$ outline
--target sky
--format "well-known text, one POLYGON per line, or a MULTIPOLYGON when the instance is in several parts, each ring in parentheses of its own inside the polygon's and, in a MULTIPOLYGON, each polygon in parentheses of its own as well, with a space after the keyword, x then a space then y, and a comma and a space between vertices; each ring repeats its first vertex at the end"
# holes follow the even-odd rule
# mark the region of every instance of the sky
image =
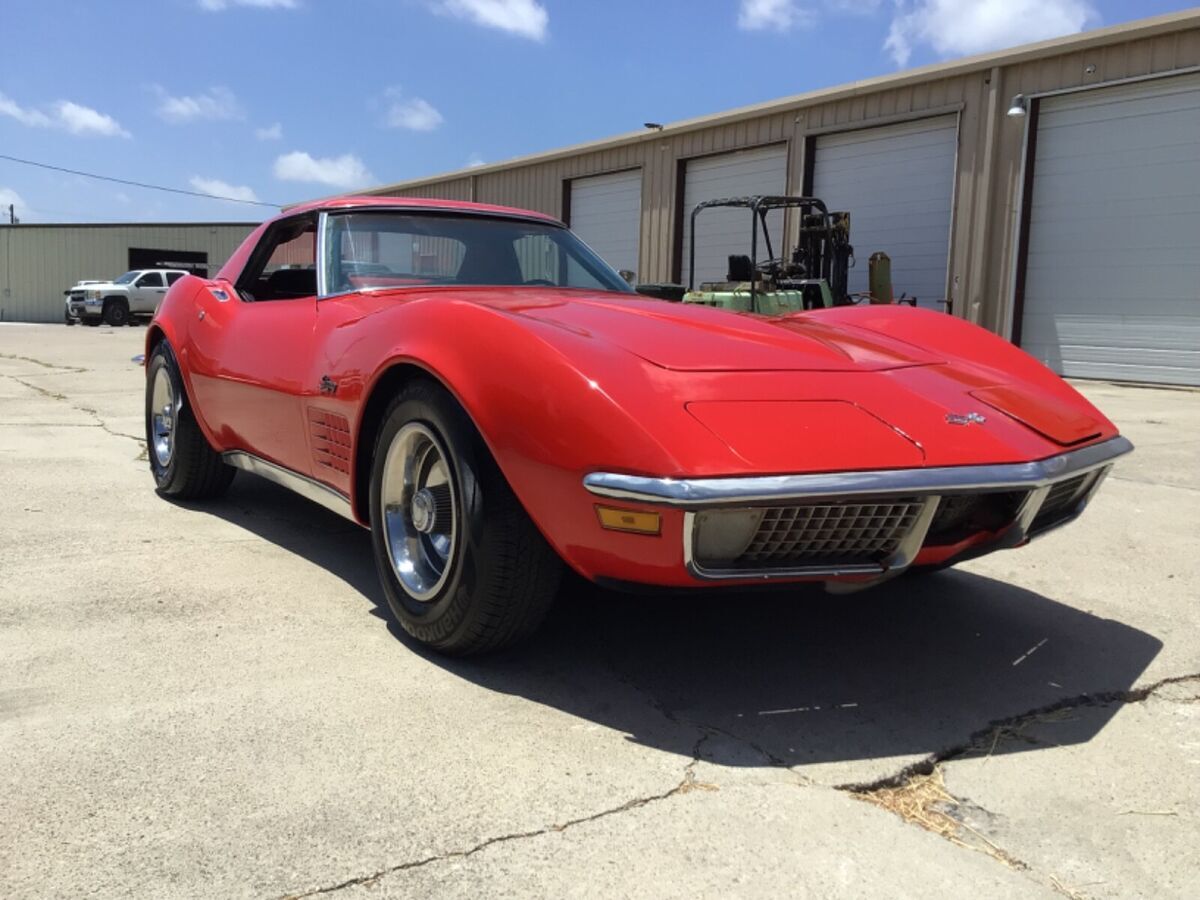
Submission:
POLYGON ((0 0, 0 155, 202 194, 200 198, 111 183, 0 159, 0 210, 12 203, 24 222, 252 221, 274 214, 269 204, 281 204, 459 169, 635 130, 648 121, 667 123, 908 68, 1188 8, 1163 0, 560 0, 0 0))

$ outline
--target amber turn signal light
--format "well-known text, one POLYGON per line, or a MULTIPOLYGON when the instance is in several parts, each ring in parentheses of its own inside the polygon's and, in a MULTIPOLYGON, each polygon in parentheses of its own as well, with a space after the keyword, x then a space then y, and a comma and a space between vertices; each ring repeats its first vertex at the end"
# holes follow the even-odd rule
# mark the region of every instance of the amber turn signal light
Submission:
POLYGON ((661 531, 661 518, 658 513, 632 510, 596 505, 595 507, 600 524, 605 529, 639 534, 658 535, 661 531))

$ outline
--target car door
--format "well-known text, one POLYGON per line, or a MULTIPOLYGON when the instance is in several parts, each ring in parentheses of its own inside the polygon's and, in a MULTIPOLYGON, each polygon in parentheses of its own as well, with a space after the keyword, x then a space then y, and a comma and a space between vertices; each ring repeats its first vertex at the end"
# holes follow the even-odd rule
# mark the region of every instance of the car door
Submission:
POLYGON ((284 241, 298 224, 285 220, 268 230, 237 285, 217 281, 215 288, 201 288, 194 301, 196 320, 191 325, 187 342, 188 362, 197 408, 223 448, 243 450, 307 476, 312 471, 301 398, 321 387, 310 378, 313 334, 316 316, 315 241, 313 230, 303 231, 284 241))
POLYGON ((162 272, 156 271, 143 273, 135 282, 130 297, 130 311, 139 314, 153 314, 166 292, 166 285, 164 281, 162 272))

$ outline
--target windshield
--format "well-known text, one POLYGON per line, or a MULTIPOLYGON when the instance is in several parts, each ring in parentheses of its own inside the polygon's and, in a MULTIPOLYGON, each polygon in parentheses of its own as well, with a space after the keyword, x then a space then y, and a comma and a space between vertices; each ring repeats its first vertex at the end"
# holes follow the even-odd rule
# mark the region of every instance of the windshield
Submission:
POLYGON ((324 288, 326 295, 371 288, 429 285, 481 286, 546 286, 631 293, 629 285, 567 229, 557 225, 517 219, 440 212, 372 211, 328 215, 324 245, 324 288))
POLYGON ((140 274, 138 270, 127 272, 115 279, 113 283, 118 284, 126 284, 130 283, 140 274))

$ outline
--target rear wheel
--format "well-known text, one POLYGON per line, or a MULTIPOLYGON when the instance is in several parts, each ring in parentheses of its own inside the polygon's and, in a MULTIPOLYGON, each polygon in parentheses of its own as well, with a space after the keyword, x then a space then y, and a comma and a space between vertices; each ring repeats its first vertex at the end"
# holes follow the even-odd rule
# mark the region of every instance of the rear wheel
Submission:
POLYGON ((111 326, 116 327, 127 325, 129 322, 130 316, 128 304, 126 300, 122 298, 115 298, 105 301, 103 312, 103 320, 111 326))
POLYGON ((536 629, 549 609, 561 578, 562 564, 526 514, 465 413, 444 389, 425 381, 409 384, 390 405, 377 439, 371 475, 370 514, 376 562, 389 607, 399 624, 417 640, 447 654, 464 655, 497 649, 526 637, 536 629))
POLYGON ((164 340, 155 347, 148 366, 145 405, 146 438, 149 463, 159 494, 178 499, 204 499, 219 496, 227 489, 235 473, 210 446, 200 429, 187 402, 178 366, 168 343, 164 340))

